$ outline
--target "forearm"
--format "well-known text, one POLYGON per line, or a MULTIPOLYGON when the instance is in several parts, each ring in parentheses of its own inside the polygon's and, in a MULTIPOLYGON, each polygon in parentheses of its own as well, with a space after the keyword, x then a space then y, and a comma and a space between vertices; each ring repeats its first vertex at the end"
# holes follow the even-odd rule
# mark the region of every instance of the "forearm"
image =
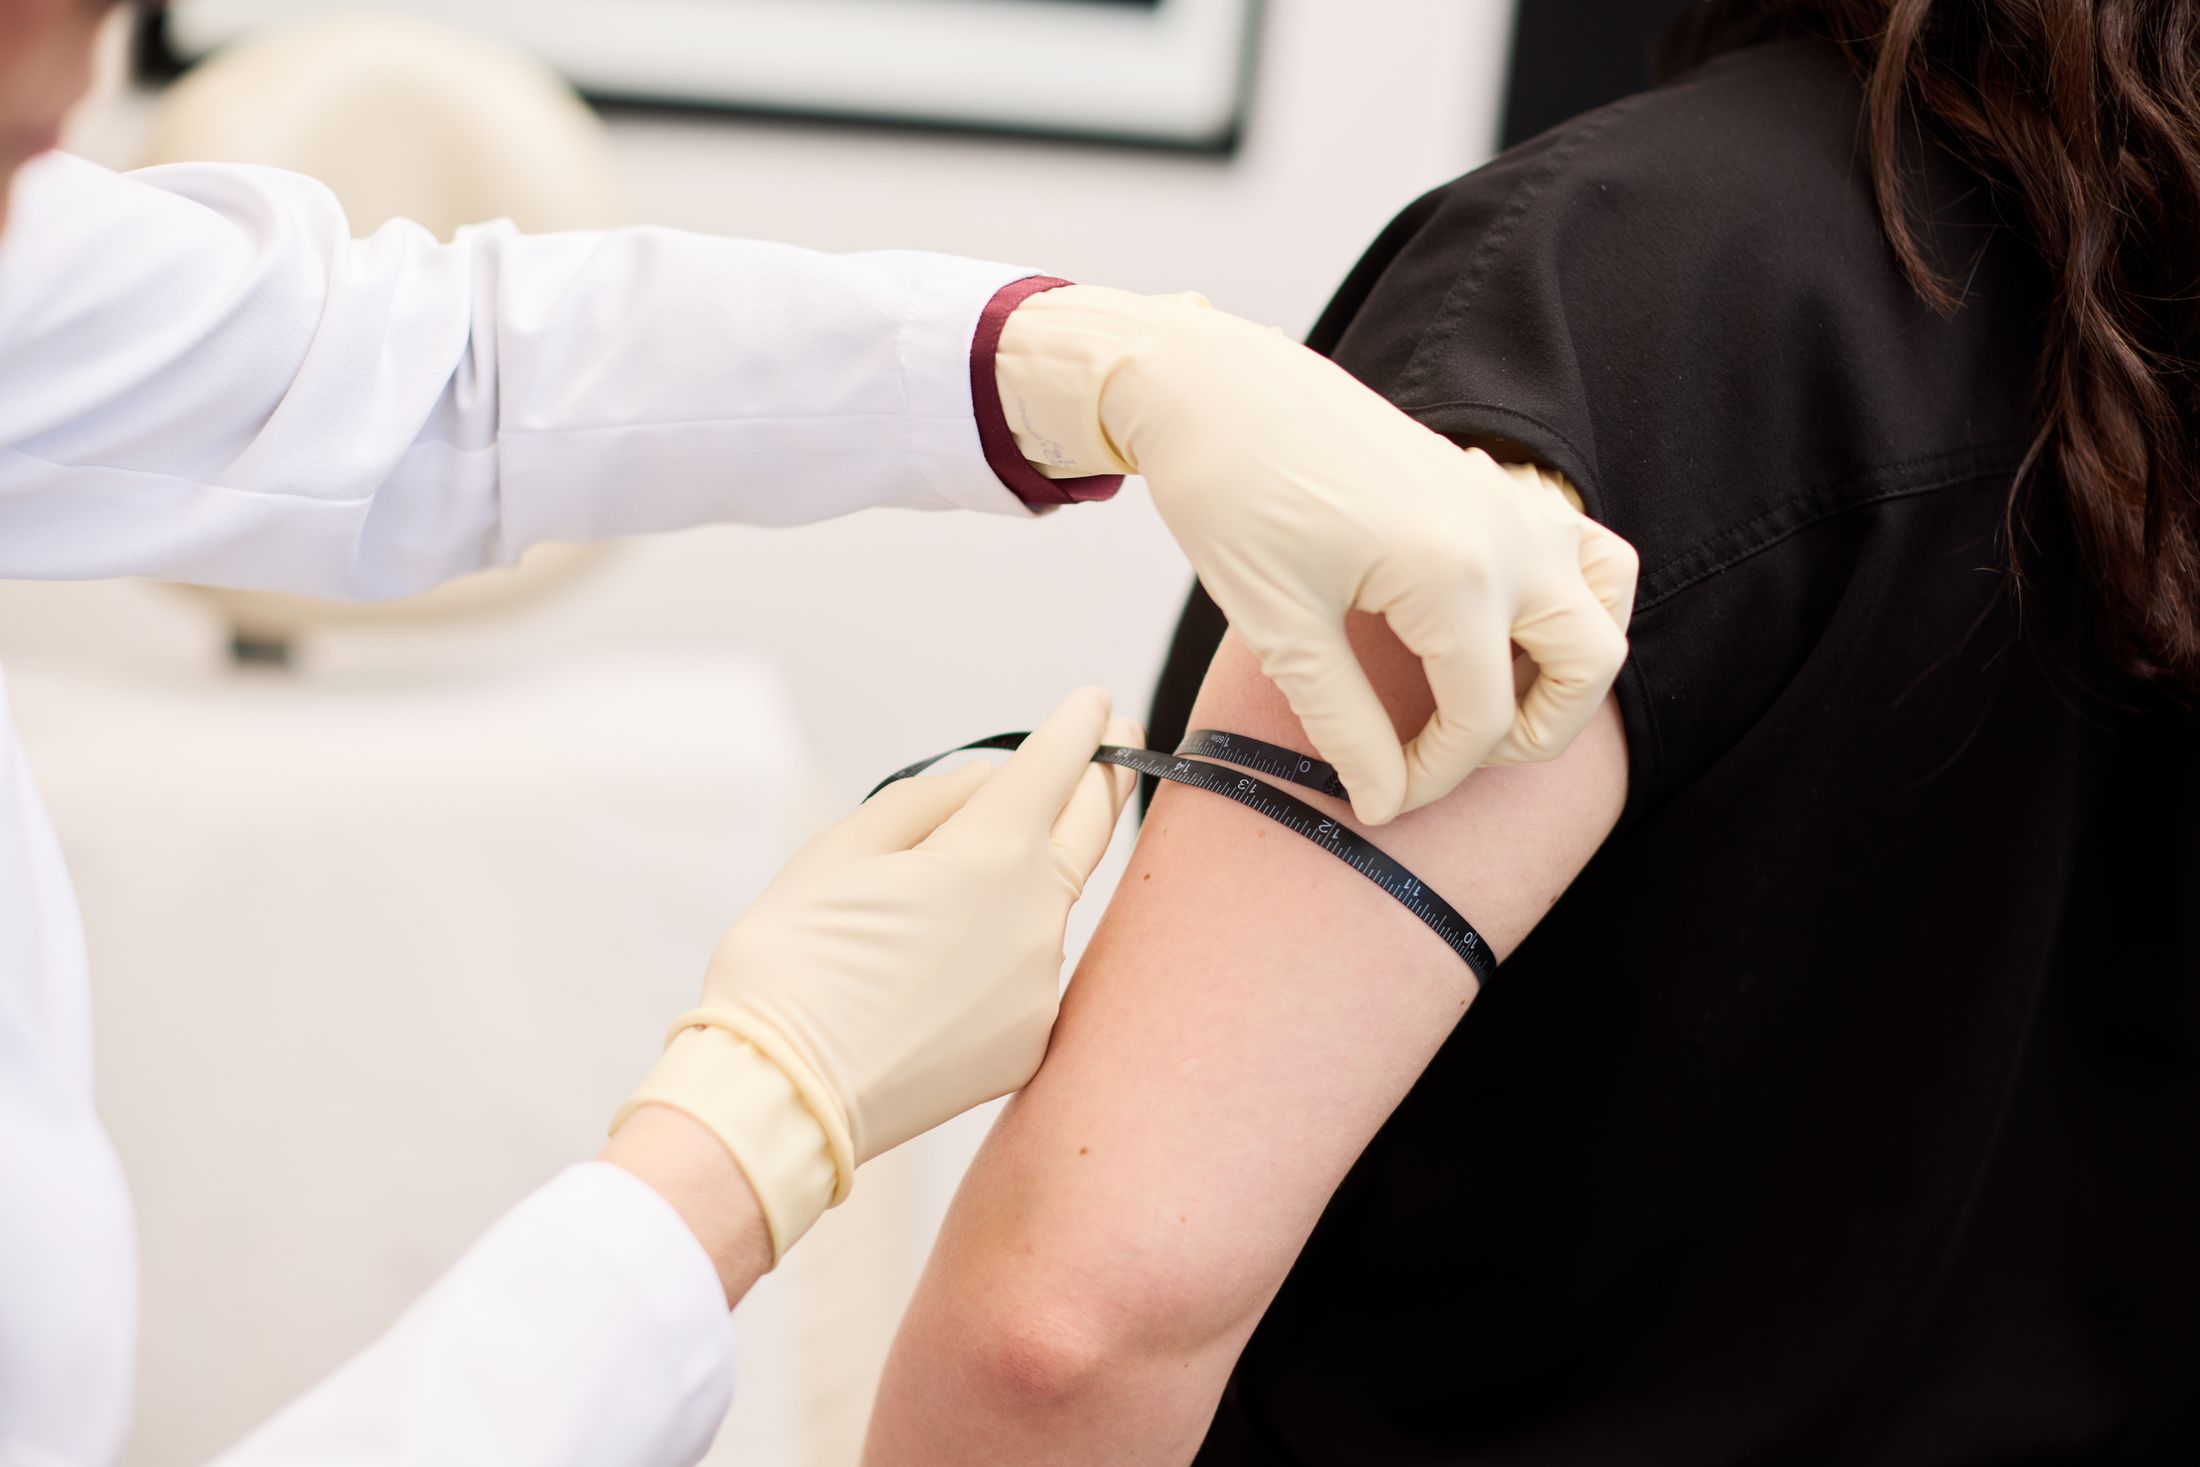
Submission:
POLYGON ((772 1265, 773 1249, 769 1230, 750 1185, 728 1151, 704 1126, 681 1112, 661 1105, 646 1105, 637 1110, 606 1142, 597 1159, 621 1168, 646 1183, 672 1206, 712 1261, 730 1309, 772 1265))

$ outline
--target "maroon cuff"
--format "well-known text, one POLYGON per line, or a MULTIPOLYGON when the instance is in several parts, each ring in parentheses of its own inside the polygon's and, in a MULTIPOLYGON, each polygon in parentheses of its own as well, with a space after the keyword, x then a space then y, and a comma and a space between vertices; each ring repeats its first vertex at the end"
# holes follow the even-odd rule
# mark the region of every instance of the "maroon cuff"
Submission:
POLYGON ((1054 277, 1031 275, 999 289, 984 308, 974 336, 971 355, 971 383, 976 422, 985 459, 1000 481, 1026 505, 1036 509, 1110 498, 1121 488, 1122 475, 1097 475, 1053 480, 1042 474, 1019 452, 1001 400, 996 373, 996 358, 1001 337, 1010 313, 1028 297, 1072 282, 1054 277))

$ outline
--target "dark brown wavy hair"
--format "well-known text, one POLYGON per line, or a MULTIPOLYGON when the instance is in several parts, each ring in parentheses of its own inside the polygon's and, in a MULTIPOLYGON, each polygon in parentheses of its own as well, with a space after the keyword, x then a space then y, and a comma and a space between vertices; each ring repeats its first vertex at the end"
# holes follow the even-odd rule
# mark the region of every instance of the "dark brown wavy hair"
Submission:
POLYGON ((1902 144, 1919 127, 1991 182, 2006 220, 2026 231, 2052 282, 2036 390, 2037 434, 2010 496, 2009 543, 2021 589, 2029 498, 2045 480, 2056 486, 2094 593, 2101 635, 2118 664, 2142 678, 2200 691, 2200 289, 2200 0, 1737 0, 1697 7, 1696 37, 1681 44, 1702 54, 1771 30, 1825 34, 1846 47, 1866 87, 1865 134, 1885 235, 1919 296, 1945 314, 1962 306, 1961 291, 1927 259, 1908 207, 1902 144))

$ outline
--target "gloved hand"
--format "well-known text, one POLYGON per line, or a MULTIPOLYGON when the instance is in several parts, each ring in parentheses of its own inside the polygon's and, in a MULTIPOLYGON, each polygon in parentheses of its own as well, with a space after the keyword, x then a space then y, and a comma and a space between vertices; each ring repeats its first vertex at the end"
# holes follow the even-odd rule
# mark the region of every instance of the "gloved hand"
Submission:
POLYGON ((775 1261, 825 1210, 846 1197, 857 1165, 973 1106, 1021 1087, 1039 1067, 1057 1011, 1066 917, 1104 851, 1136 776, 1088 761, 1101 741, 1138 745, 1144 736, 1133 723, 1110 720, 1107 694, 1089 689, 1069 697, 997 771, 982 764, 893 784, 801 849, 718 946, 697 1008, 678 1020, 663 1058, 613 1121, 613 1131, 644 1103, 679 1108, 716 1133, 742 1167, 771 1230, 775 1261))
POLYGON ((1509 470, 1418 425, 1333 364, 1275 332, 1213 310, 1199 296, 1149 297, 1069 285, 1029 297, 1008 317, 995 360, 1004 409, 1024 456, 1052 476, 1139 472, 1198 576, 1287 699, 1318 751, 1338 768, 1360 819, 1376 825, 1444 795, 1477 766, 1547 759, 1562 751, 1599 706, 1624 659, 1637 562, 1630 545, 1582 515, 1557 484, 1529 469, 1509 470), (1421 658, 1438 708, 1426 727, 1403 747, 1345 638, 1350 609, 1382 614, 1401 641, 1421 658), (1537 675, 1515 707, 1512 643, 1533 659, 1537 675))

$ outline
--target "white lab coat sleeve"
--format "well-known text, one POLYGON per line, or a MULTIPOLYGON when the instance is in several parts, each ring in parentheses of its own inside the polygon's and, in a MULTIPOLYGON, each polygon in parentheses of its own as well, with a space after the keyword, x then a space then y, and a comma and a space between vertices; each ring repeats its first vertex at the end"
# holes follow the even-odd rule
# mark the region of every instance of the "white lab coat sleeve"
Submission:
POLYGON ((879 505, 1031 513, 986 465, 973 412, 970 349, 985 304, 1028 269, 908 251, 841 255, 650 228, 527 236, 502 223, 465 229, 447 244, 402 221, 355 242, 335 196, 308 177, 260 167, 190 163, 121 174, 52 154, 23 169, 0 250, 0 578, 78 578, 137 575, 358 598, 407 594, 550 540, 578 541, 720 521, 789 525, 879 505))
POLYGON ((728 1407, 732 1386, 732 1332, 721 1286, 708 1256, 669 1204, 638 1178, 603 1162, 571 1167, 505 1214, 380 1340, 219 1458, 216 1467, 686 1467, 705 1453, 728 1407))

